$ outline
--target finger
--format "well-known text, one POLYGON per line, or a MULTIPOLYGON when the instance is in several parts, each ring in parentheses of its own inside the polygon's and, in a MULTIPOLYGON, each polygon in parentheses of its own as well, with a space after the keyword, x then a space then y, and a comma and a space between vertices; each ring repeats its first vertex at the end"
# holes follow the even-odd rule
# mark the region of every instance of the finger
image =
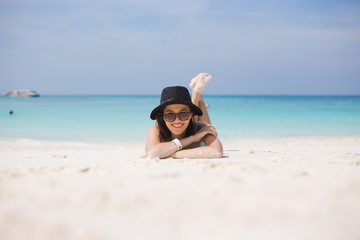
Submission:
POLYGON ((215 133, 216 137, 217 135, 217 131, 214 129, 211 130, 215 133))
POLYGON ((213 130, 209 130, 211 131, 207 131, 207 134, 211 134, 212 135, 217 136, 217 132, 213 130))
POLYGON ((214 130, 216 130, 214 126, 210 125, 207 127, 214 130))
POLYGON ((215 136, 218 136, 218 134, 215 128, 213 126, 211 129, 215 136))

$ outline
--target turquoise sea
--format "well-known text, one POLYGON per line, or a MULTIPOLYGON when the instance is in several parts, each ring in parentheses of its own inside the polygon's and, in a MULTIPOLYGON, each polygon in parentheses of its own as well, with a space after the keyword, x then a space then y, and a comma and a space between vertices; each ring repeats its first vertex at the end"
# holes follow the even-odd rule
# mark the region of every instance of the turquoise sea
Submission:
MULTIPOLYGON (((0 96, 0 139, 18 139, 23 138, 53 140, 104 142, 109 141, 145 141, 148 128, 155 123, 148 117, 153 108, 159 104, 160 96, 42 96, 38 98, 13 98, 5 96, 0 96), (8 114, 11 109, 14 113, 12 115, 8 114)), ((360 136, 360 96, 204 96, 205 102, 210 105, 208 109, 213 124, 217 129, 220 138, 263 137, 326 136, 360 136)))

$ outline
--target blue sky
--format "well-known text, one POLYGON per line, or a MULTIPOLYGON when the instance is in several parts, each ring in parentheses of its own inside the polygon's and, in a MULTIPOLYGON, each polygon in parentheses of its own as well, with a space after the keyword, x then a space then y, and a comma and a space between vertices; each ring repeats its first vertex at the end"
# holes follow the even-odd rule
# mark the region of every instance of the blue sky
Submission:
POLYGON ((81 0, 0 0, 0 92, 16 89, 34 89, 43 94, 159 94, 163 87, 173 85, 187 85, 198 72, 207 72, 213 75, 213 79, 203 94, 235 94, 256 95, 260 94, 305 95, 319 94, 360 95, 360 1, 310 0, 227 1, 221 0, 118 0, 89 1, 81 0))

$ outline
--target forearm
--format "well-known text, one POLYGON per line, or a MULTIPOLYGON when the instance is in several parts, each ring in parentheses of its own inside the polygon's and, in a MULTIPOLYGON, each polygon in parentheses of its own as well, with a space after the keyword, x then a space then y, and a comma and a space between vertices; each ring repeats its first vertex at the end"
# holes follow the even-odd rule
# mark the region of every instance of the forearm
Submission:
MULTIPOLYGON (((177 147, 175 143, 171 142, 168 142, 164 143, 160 143, 156 145, 146 153, 151 157, 149 158, 165 158, 169 157, 177 151, 177 147)), ((191 136, 180 140, 182 147, 184 148, 190 145, 194 140, 193 136, 191 136)))
POLYGON ((207 147, 204 147, 188 149, 181 150, 173 153, 171 156, 175 158, 221 158, 223 153, 220 151, 209 146, 205 146, 207 147))

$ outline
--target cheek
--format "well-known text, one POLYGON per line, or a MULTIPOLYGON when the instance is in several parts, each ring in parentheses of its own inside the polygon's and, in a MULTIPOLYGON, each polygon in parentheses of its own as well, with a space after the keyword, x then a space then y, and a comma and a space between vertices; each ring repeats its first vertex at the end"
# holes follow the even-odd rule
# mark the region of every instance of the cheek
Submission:
POLYGON ((170 126, 170 124, 168 122, 164 121, 167 128, 171 127, 170 126))

